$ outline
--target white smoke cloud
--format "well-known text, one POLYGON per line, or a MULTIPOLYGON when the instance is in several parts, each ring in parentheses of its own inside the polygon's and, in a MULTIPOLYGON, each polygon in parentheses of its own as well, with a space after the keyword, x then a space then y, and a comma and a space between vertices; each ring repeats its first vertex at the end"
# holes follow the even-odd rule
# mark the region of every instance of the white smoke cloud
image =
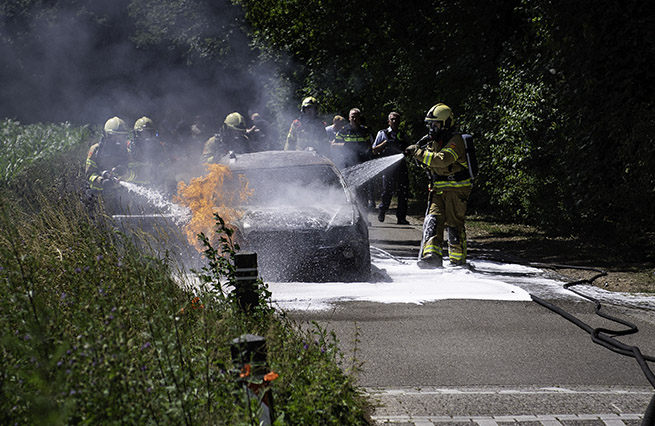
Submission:
MULTIPOLYGON (((225 47, 230 53, 229 58, 210 58, 184 51, 186 45, 168 41, 170 49, 155 51, 149 47, 137 48, 133 37, 139 29, 136 19, 144 19, 143 15, 131 16, 130 9, 137 3, 150 8, 148 1, 122 0, 108 2, 101 0, 79 0, 45 7, 40 2, 34 4, 43 9, 39 12, 29 8, 11 13, 9 7, 0 11, 0 55, 4 58, 0 70, 0 117, 16 118, 25 123, 42 122, 104 123, 110 117, 118 115, 130 123, 144 115, 150 116, 171 131, 183 121, 190 124, 197 115, 216 131, 225 116, 232 111, 241 111, 245 116, 251 109, 267 115, 264 107, 270 99, 263 82, 274 80, 274 69, 259 67, 256 74, 250 72, 250 64, 257 64, 256 53, 248 49, 246 34, 232 34, 229 40, 239 45, 225 47), (185 61, 186 54, 195 61, 192 65, 185 61)), ((214 27, 234 27, 233 21, 239 10, 229 2, 206 2, 198 0, 193 3, 214 27), (228 13, 217 13, 221 7, 228 13)), ((170 28, 172 41, 189 28, 170 28)))

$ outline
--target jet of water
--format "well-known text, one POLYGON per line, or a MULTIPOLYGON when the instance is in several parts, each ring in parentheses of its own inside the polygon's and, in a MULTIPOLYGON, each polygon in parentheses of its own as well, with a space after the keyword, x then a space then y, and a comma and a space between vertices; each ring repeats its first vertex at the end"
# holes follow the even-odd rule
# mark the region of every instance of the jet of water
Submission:
POLYGON ((397 154, 372 160, 346 168, 342 172, 346 181, 351 187, 355 188, 360 186, 371 180, 400 161, 403 161, 403 154, 397 154))
POLYGON ((149 203, 176 218, 176 222, 185 218, 191 215, 191 211, 187 208, 179 205, 167 200, 164 195, 155 189, 142 186, 129 182, 119 181, 119 184, 126 188, 130 192, 134 193, 146 199, 149 203))

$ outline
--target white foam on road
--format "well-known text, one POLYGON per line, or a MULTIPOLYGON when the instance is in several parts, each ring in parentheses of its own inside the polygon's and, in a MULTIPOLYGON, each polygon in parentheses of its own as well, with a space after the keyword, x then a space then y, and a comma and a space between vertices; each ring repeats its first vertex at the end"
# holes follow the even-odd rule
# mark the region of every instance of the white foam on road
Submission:
POLYGON ((345 301, 363 301, 383 303, 404 303, 421 304, 440 300, 459 299, 513 301, 531 301, 530 293, 512 282, 520 281, 537 281, 541 287, 550 287, 552 292, 563 292, 561 282, 544 278, 543 271, 523 265, 503 264, 485 261, 473 261, 471 270, 458 267, 447 266, 441 269, 427 270, 418 268, 415 259, 404 258, 400 259, 384 258, 373 259, 374 266, 386 272, 388 282, 354 282, 306 283, 294 282, 288 283, 268 282, 274 303, 286 310, 329 310, 334 303, 345 301))

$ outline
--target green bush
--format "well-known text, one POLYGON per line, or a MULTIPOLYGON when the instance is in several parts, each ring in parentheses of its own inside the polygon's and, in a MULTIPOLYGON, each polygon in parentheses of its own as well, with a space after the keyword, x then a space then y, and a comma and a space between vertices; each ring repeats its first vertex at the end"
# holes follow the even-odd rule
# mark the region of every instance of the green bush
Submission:
POLYGON ((483 192, 488 203, 487 209, 493 210, 497 216, 546 228, 556 226, 560 228, 567 223, 566 216, 562 209, 556 207, 563 196, 559 177, 552 173, 562 161, 557 156, 559 150, 556 143, 560 125, 555 108, 550 101, 551 95, 548 87, 541 78, 509 66, 499 71, 500 80, 497 86, 489 86, 479 99, 470 102, 465 108, 465 126, 475 132, 481 174, 477 182, 477 190, 483 192), (490 102, 494 107, 482 102, 490 102))

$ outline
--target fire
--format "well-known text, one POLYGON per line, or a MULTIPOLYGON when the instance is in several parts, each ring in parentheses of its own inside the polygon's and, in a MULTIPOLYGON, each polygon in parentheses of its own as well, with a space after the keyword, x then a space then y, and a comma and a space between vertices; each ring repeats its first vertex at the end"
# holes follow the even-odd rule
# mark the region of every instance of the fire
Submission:
POLYGON ((247 180, 240 174, 236 180, 227 166, 216 164, 206 164, 208 173, 204 176, 192 179, 188 185, 183 182, 178 182, 178 192, 174 202, 189 208, 193 216, 184 229, 188 241, 200 251, 204 249, 196 236, 202 232, 209 238, 213 246, 217 246, 217 240, 214 232, 216 223, 213 216, 216 212, 223 218, 227 225, 233 228, 230 224, 240 217, 241 213, 233 207, 240 201, 244 201, 252 195, 253 191, 249 186, 247 180))

